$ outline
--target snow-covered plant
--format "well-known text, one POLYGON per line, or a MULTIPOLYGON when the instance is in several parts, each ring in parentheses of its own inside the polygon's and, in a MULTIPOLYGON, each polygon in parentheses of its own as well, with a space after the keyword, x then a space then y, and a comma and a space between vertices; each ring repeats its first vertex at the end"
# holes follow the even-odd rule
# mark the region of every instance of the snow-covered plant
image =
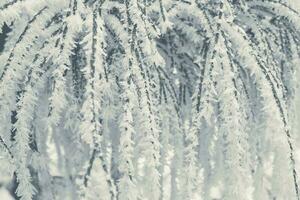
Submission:
POLYGON ((300 199, 299 170, 300 169, 297 131, 297 96, 300 55, 300 3, 296 0, 146 0, 0 0, 0 175, 11 177, 10 190, 14 198, 24 200, 43 199, 162 200, 239 199, 243 200, 266 199, 300 199))

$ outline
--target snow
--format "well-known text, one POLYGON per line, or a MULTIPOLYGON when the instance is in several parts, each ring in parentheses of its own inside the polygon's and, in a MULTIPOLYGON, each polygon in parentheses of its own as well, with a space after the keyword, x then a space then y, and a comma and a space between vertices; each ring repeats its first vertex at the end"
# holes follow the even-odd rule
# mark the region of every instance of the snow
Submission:
POLYGON ((210 193, 210 197, 213 199, 221 199, 222 198, 222 194, 220 186, 213 186, 212 188, 211 186, 210 193))
POLYGON ((14 199, 10 194, 5 188, 1 187, 0 190, 0 199, 3 200, 14 200, 14 199))

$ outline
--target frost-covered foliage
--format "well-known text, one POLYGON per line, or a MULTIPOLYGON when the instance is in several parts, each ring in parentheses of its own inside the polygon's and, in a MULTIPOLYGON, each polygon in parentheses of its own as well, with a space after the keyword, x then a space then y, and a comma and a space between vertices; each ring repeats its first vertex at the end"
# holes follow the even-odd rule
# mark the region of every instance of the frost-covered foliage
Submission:
POLYGON ((249 200, 285 200, 300 199, 300 157, 297 118, 297 107, 299 112, 299 92, 300 38, 300 4, 297 0, 96 0, 0 0, 0 177, 8 176, 11 194, 17 199, 26 200, 80 199, 99 200, 249 200))

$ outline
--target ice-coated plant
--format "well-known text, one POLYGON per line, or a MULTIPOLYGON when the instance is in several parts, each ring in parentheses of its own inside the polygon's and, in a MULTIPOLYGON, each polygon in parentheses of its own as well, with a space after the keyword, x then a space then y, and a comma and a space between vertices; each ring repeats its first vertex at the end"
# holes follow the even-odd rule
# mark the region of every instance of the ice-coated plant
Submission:
POLYGON ((231 200, 300 200, 300 159, 297 138, 299 131, 295 128, 297 111, 295 101, 299 85, 300 47, 300 4, 297 0, 69 0, 0 0, 0 176, 8 175, 11 179, 9 188, 15 199, 28 200, 80 199, 97 200, 231 200))

